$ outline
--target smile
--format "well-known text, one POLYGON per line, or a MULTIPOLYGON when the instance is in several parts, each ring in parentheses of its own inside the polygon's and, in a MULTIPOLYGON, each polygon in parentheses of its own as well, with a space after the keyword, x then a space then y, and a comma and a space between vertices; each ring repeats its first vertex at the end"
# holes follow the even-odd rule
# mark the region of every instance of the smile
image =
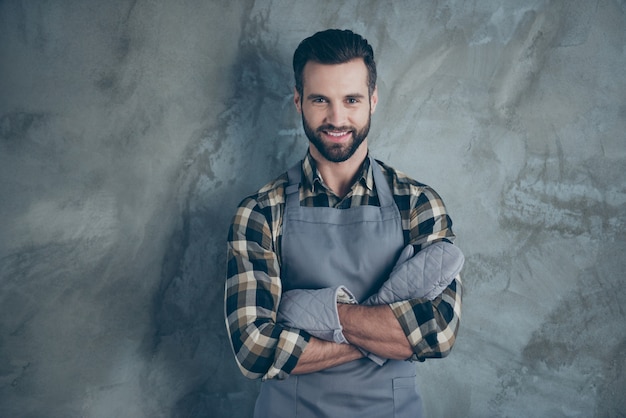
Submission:
POLYGON ((335 131, 324 131, 327 135, 335 137, 341 137, 346 135, 350 133, 349 131, 333 132, 335 131))
POLYGON ((334 143, 342 143, 350 140, 353 136, 353 130, 345 128, 341 130, 334 128, 326 127, 322 127, 319 131, 330 141, 334 143))
POLYGON ((330 131, 324 130, 323 133, 326 137, 328 141, 338 144, 348 142, 352 139, 352 131, 330 131))

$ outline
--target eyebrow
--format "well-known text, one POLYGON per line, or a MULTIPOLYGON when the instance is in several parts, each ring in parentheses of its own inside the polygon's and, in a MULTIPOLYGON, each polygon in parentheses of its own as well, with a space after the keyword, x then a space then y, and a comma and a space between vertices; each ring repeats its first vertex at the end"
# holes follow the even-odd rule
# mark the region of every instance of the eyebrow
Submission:
MULTIPOLYGON (((312 93, 307 96, 307 100, 310 100, 318 98, 328 99, 328 97, 324 95, 312 93)), ((364 99, 366 96, 360 93, 355 93, 351 94, 348 94, 343 97, 347 98, 353 98, 364 99)))

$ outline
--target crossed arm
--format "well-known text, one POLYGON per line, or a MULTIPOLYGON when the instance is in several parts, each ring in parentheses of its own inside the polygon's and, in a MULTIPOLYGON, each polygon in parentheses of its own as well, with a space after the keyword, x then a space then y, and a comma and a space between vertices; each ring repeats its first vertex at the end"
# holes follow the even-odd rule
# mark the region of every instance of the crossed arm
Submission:
MULTIPOLYGON (((408 337, 412 332, 406 333, 400 323, 401 314, 397 317, 391 307, 395 304, 406 305, 406 299, 422 299, 423 303, 438 298, 457 277, 463 265, 464 257, 459 249, 446 242, 439 242, 429 246, 416 255, 412 245, 407 246, 402 252, 390 276, 375 294, 363 301, 362 305, 339 303, 339 301, 355 303, 348 289, 343 286, 328 289, 310 290, 302 289, 289 291, 284 294, 279 309, 278 320, 289 326, 306 330, 316 337, 338 343, 349 343, 366 352, 370 359, 381 366, 388 359, 402 360, 412 357, 414 348, 408 337)), ((315 345, 315 360, 323 359, 324 346, 315 345)), ((309 371, 311 369, 306 350, 301 361, 304 370, 309 371)), ((329 358, 339 360, 333 352, 329 358)), ((293 372, 297 373, 301 371, 297 366, 293 372)), ((435 309, 431 302, 431 312, 435 309)))
POLYGON ((342 304, 338 304, 338 312, 344 335, 351 344, 339 344, 312 337, 293 370, 292 374, 304 374, 314 372, 361 358, 365 355, 356 347, 360 347, 383 358, 402 360, 410 358, 414 352, 399 322, 388 305, 369 306, 342 304))
MULTIPOLYGON (((291 309, 286 309, 288 300, 295 291, 281 292, 279 279, 256 271, 247 270, 226 280, 226 321, 236 359, 243 374, 249 378, 284 379, 290 374, 305 374, 332 367, 363 357, 362 349, 385 359, 409 359, 422 361, 427 358, 445 357, 453 346, 460 319, 461 285, 459 275, 433 300, 417 296, 406 301, 394 293, 382 297, 382 289, 371 298, 387 299, 374 306, 336 303, 334 291, 325 306, 336 307, 338 320, 319 337, 325 340, 311 336, 310 332, 319 328, 322 309, 311 310, 312 305, 307 303, 291 303, 291 309), (340 329, 348 345, 330 341, 336 329, 340 329), (284 320, 290 316, 284 312, 289 312, 297 320, 284 320), (298 318, 298 313, 307 313, 306 319, 298 318)), ((259 246, 247 246, 239 248, 232 243, 229 252, 235 253, 244 249, 259 253, 259 246)), ((234 263, 241 263, 243 258, 232 256, 229 260, 229 270, 234 268, 234 263)), ((325 289, 321 289, 295 292, 319 292, 325 289)))
MULTIPOLYGON (((271 237, 274 226, 269 215, 253 199, 241 204, 229 233, 228 252, 228 273, 225 292, 225 314, 226 324, 236 361, 242 373, 248 378, 283 379, 294 373, 307 373, 338 365, 363 357, 359 347, 384 358, 422 360, 429 358, 445 357, 450 351, 455 341, 460 319, 462 285, 458 276, 435 300, 416 298, 378 306, 340 305, 338 311, 344 335, 350 344, 338 344, 317 339, 304 330, 284 325, 276 320, 281 298, 280 268, 271 237)), ((439 228, 437 233, 428 235, 428 239, 446 239, 447 231, 439 228)))

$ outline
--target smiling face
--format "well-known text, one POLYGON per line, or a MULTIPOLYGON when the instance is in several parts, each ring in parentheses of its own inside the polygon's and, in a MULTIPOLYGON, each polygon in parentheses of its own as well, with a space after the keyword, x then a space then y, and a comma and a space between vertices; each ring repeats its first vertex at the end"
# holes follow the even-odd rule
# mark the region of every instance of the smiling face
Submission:
POLYGON ((372 115, 377 103, 377 90, 370 96, 368 90, 368 71, 362 59, 356 59, 345 63, 328 65, 310 61, 305 65, 303 73, 303 91, 301 96, 296 90, 293 100, 302 116, 304 130, 311 144, 311 152, 314 158, 321 157, 331 162, 342 162, 347 160, 362 146, 366 147, 365 140, 368 134, 372 115))

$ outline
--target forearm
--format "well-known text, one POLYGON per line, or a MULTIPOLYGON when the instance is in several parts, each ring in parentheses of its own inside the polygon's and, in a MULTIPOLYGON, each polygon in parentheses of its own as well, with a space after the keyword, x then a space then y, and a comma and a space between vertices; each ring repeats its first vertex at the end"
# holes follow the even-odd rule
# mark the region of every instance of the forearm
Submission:
POLYGON ((413 349, 406 336, 404 331, 393 312, 388 305, 370 306, 338 304, 338 310, 344 335, 349 342, 379 356, 390 359, 403 360, 410 358, 413 354, 413 349))
POLYGON ((322 340, 314 337, 312 337, 304 350, 291 374, 297 375, 311 373, 340 365, 363 357, 363 355, 355 346, 347 344, 339 344, 322 340))

